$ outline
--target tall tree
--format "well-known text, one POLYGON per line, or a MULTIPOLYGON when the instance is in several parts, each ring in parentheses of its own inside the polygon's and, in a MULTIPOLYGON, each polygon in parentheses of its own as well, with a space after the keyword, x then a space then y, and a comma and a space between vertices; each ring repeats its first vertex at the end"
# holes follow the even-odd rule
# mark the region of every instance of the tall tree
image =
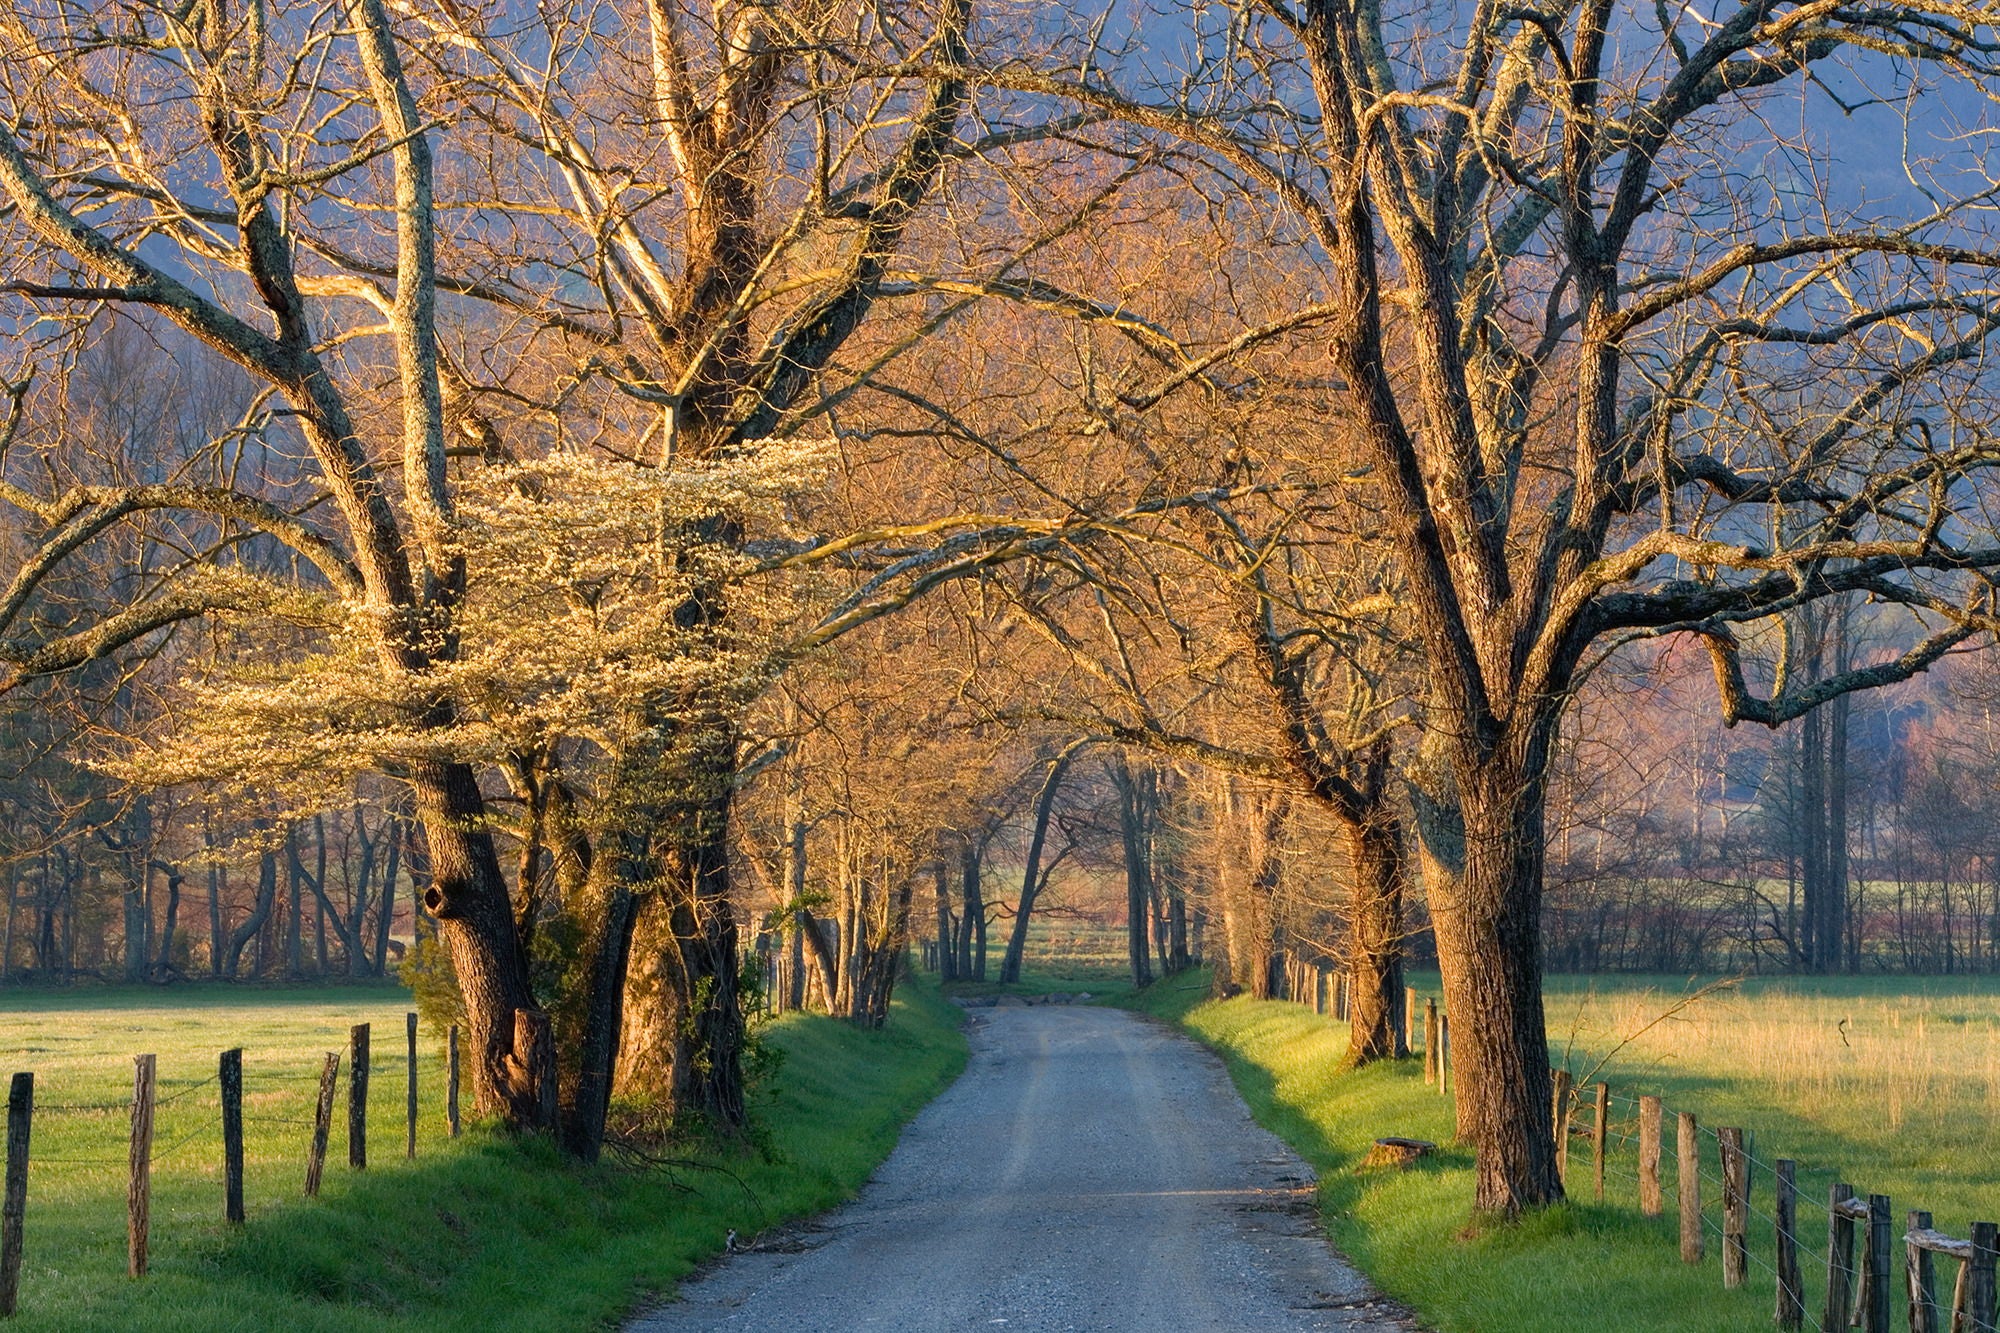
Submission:
MULTIPOLYGON (((963 0, 909 7, 619 4, 617 21, 570 22, 569 9, 400 8, 133 1, 106 27, 90 7, 63 4, 0 16, 11 69, 0 181, 10 203, 6 283, 24 327, 87 340, 105 307, 143 312, 240 369, 252 387, 238 425, 201 444, 176 480, 45 486, 10 468, 0 496, 37 527, 0 610, 11 682, 155 643, 176 624, 208 617, 244 635, 235 682, 289 662, 288 687, 238 690, 234 727, 215 727, 167 776, 292 777, 302 750, 325 779, 374 765, 410 787, 426 886, 466 1008, 478 1101, 520 1125, 544 1122, 551 1079, 542 1030, 555 1025, 567 1142, 585 1157, 597 1152, 629 995, 625 981, 643 919, 654 1026, 671 1036, 660 1091, 725 1127, 744 1117, 728 841, 747 703, 787 664, 935 586, 1107 520, 1103 512, 998 524, 979 512, 824 534, 787 521, 781 502, 825 477, 831 421, 861 412, 856 395, 984 289, 983 257, 941 317, 924 312, 843 367, 839 358, 884 300, 937 290, 894 265, 951 165, 1009 153, 1086 120, 964 126, 970 6, 963 0), (35 596, 75 552, 121 526, 150 522, 194 554, 78 625, 30 625, 35 596), (745 574, 782 582, 830 566, 856 571, 824 615, 775 650, 770 629, 787 614, 740 587, 745 574), (525 883, 510 886, 484 781, 498 775, 531 812, 525 883), (547 911, 574 917, 577 967, 534 969, 523 940, 547 911), (311 462, 296 479, 245 469, 233 442, 300 440, 311 462), (292 557, 271 570, 232 557, 260 542, 292 557), (154 118, 123 113, 137 89, 167 109, 154 118), (261 729, 271 751, 226 740, 261 729)), ((7 431, 54 418, 53 401, 13 385, 7 431)))
POLYGON ((1982 177, 1936 170, 1937 187, 1889 222, 1856 196, 1747 193, 1725 184, 1745 151, 1777 151, 1834 180, 1827 143, 1810 132, 1776 143, 1758 104, 1786 85, 1803 95, 1840 69, 1892 86, 1891 104, 1913 106, 1936 84, 1990 91, 1996 76, 1985 15, 1949 5, 1831 7, 1755 0, 1702 16, 1589 0, 1540 11, 1484 2, 1454 10, 1312 1, 1251 6, 1227 29, 1265 51, 1269 85, 1219 59, 1211 76, 1121 92, 1101 66, 1082 78, 997 71, 993 77, 1105 111, 1216 157, 1230 176, 1297 219, 1320 256, 1339 408, 1364 455, 1426 668, 1423 740, 1409 776, 1460 1070, 1459 1129, 1476 1147, 1475 1206, 1507 1215, 1563 1197, 1552 1146, 1539 936, 1547 765, 1567 699, 1593 647, 1635 635, 1694 633, 1711 649, 1725 717, 1775 725, 1849 691, 1909 676, 1991 625, 1974 570, 1999 561, 1978 508, 1992 395, 1983 359, 2000 314, 1983 295, 1994 260, 1977 221, 1982 177), (1857 596, 1907 608, 1917 626, 1903 648, 1812 682, 1781 678, 1761 697, 1745 677, 1738 629, 1814 599, 1857 596), (1289 119, 1294 74, 1311 85, 1315 118, 1289 119))

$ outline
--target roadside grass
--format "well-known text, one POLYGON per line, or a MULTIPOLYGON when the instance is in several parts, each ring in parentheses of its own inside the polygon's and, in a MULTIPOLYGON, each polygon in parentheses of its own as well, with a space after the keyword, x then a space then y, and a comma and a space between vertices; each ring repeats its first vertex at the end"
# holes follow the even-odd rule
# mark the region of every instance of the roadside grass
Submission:
MULTIPOLYGON (((1770 1328, 1773 1294, 1771 1224, 1753 1216, 1749 1282, 1736 1293, 1720 1289, 1720 1174, 1713 1138, 1702 1135, 1707 1258, 1695 1267, 1678 1262, 1672 1112, 1694 1111, 1703 1127, 1744 1126, 1760 1160, 1796 1159, 1807 1314, 1817 1320, 1824 1288, 1825 1200, 1835 1178, 1893 1198, 1897 1229, 1912 1206, 1932 1211, 1940 1228, 1963 1237, 1970 1220, 2000 1220, 2000 982, 1990 978, 1751 979, 1705 997, 1621 1047, 1620 1043, 1703 984, 1683 978, 1553 977, 1547 1007, 1553 1056, 1581 1078, 1605 1078, 1619 1097, 1659 1093, 1669 1112, 1663 1170, 1668 1216, 1644 1219, 1636 1203, 1636 1107, 1614 1103, 1605 1203, 1593 1200, 1588 1142, 1579 1138, 1570 1158, 1573 1201, 1512 1228, 1470 1228, 1471 1152, 1453 1144, 1450 1100, 1422 1082, 1420 1060, 1343 1072, 1344 1028, 1288 1002, 1205 1002, 1201 985, 1155 986, 1127 1003, 1185 1028, 1220 1052, 1256 1117, 1295 1146, 1321 1173, 1321 1202, 1333 1240, 1388 1293, 1411 1304, 1442 1333, 1539 1333, 1588 1326, 1652 1333, 1712 1333, 1770 1328), (1444 1150, 1408 1172, 1358 1174, 1354 1168, 1375 1137, 1394 1134, 1436 1140, 1444 1150)), ((1768 1214, 1774 1189, 1768 1168, 1756 1169, 1752 1208, 1768 1214)), ((1948 1299, 1956 1264, 1938 1263, 1940 1299, 1948 1299)), ((1906 1322, 1899 1257, 1893 1322, 1906 1322)), ((1436 975, 1411 977, 1418 990, 1436 994, 1436 975)))
POLYGON ((454 1142, 445 1135, 439 1039, 421 1033, 419 1156, 404 1160, 406 992, 392 986, 136 988, 0 993, 0 1048, 6 1069, 35 1069, 38 1085, 20 1311, 13 1325, 24 1330, 440 1330, 537 1330, 609 1327, 721 1248, 729 1227, 748 1235, 849 1198, 893 1146, 903 1124, 956 1075, 966 1058, 958 1011, 922 981, 900 985, 888 1028, 870 1033, 814 1015, 785 1015, 760 1030, 778 1063, 754 1094, 753 1146, 688 1145, 686 1161, 666 1170, 617 1161, 577 1168, 540 1140, 518 1141, 478 1125, 454 1142), (300 1197, 316 1077, 323 1051, 344 1050, 350 1023, 373 1024, 368 1171, 349 1171, 345 1152, 346 1061, 320 1199, 300 1197), (125 1277, 125 1191, 132 1053, 157 1053, 162 1097, 155 1138, 151 1272, 140 1282, 125 1277), (224 1225, 216 1087, 216 1052, 231 1044, 245 1047, 247 1225, 224 1225))

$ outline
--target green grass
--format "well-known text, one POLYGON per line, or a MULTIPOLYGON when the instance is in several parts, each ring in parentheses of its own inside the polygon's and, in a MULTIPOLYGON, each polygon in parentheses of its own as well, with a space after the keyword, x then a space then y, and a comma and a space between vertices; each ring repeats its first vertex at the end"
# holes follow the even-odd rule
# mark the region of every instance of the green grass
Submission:
MULTIPOLYGON (((1041 994, 1059 992, 1088 992, 1096 999, 1128 995, 1133 990, 1124 928, 1099 926, 1087 921, 1037 916, 1030 923, 1020 982, 1002 986, 997 980, 953 982, 945 989, 955 995, 1041 994)), ((987 977, 997 979, 1004 956, 1011 922, 1003 921, 988 930, 987 977)))
MULTIPOLYGON (((1570 1160, 1575 1201, 1514 1227, 1468 1233, 1472 1156, 1453 1144, 1450 1102, 1422 1082, 1420 1062, 1343 1072, 1344 1030, 1296 1005, 1240 999, 1207 1004, 1199 987, 1145 991, 1130 1003, 1180 1025, 1220 1051, 1257 1118, 1290 1142, 1321 1172, 1321 1203, 1334 1241, 1389 1293, 1411 1304, 1444 1333, 1533 1333, 1586 1327, 1702 1333, 1769 1328, 1773 1296, 1771 1226, 1752 1219, 1750 1282, 1738 1293, 1721 1290, 1718 1235, 1709 1227, 1707 1260, 1692 1268, 1678 1262, 1676 1220, 1643 1218, 1636 1207, 1636 1111, 1622 1100, 1614 1105, 1606 1203, 1591 1200, 1589 1146, 1580 1139, 1570 1160), (1447 1146, 1410 1172, 1359 1174, 1353 1168, 1375 1137, 1394 1134, 1431 1139, 1447 1146)), ((1691 989, 1686 978, 1553 978, 1548 1006, 1553 1053, 1580 1077, 1604 1077, 1620 1097, 1659 1093, 1669 1110, 1664 1181, 1670 1211, 1676 1187, 1671 1112, 1692 1110, 1704 1126, 1744 1126, 1760 1159, 1798 1161, 1801 1244, 1823 1254, 1827 1189, 1837 1177, 1893 1198, 1898 1237, 1906 1209, 1928 1208, 1941 1228, 1963 1237, 1970 1220, 2000 1219, 2000 981, 1980 979, 1756 979, 1709 997, 1625 1043, 1691 989)), ((1807 1313, 1817 1319, 1823 1290, 1823 1258, 1804 1255, 1807 1313)), ((1770 1211, 1773 1180, 1761 1167, 1753 1186, 1753 1207, 1770 1211)), ((1719 1223, 1719 1186, 1704 1180, 1705 1215, 1719 1223)), ((1957 1264, 1939 1261, 1939 1295, 1947 1300, 1957 1264)), ((1703 1135, 1704 1174, 1716 1174, 1715 1144, 1703 1135)), ((1898 1252, 1894 1324, 1905 1327, 1898 1252)), ((1412 981, 1435 994, 1435 976, 1412 981)))
POLYGON ((901 986, 888 1029, 871 1033, 810 1015, 787 1015, 762 1030, 781 1061, 754 1099, 760 1151, 702 1151, 702 1166, 666 1173, 624 1166, 574 1167, 541 1141, 518 1142, 476 1126, 455 1142, 444 1136, 439 1052, 427 1033, 420 1048, 420 1141, 415 1162, 403 1160, 406 993, 392 987, 111 989, 0 993, 0 1045, 5 1067, 37 1072, 37 1102, 19 1326, 22 1330, 476 1330, 480 1331, 606 1328, 719 1248, 728 1227, 750 1234, 847 1199, 893 1146, 904 1122, 957 1074, 966 1056, 955 1009, 922 984, 901 986), (236 1229, 223 1224, 216 1086, 193 1087, 158 1111, 150 1274, 137 1283, 125 1277, 125 1160, 133 1053, 156 1052, 163 1098, 213 1074, 219 1048, 245 1047, 248 1224, 236 1229), (369 1170, 357 1174, 345 1166, 345 1069, 322 1197, 300 1198, 314 1084, 322 1051, 344 1048, 349 1024, 374 1024, 369 1170))

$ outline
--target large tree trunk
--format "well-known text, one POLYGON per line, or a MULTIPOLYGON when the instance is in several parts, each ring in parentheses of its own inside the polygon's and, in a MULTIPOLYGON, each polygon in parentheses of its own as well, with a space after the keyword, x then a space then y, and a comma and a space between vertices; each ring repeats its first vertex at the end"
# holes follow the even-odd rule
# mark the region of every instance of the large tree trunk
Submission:
POLYGON ((406 823, 400 815, 390 814, 388 831, 389 843, 384 865, 381 903, 376 925, 373 958, 373 970, 377 976, 386 976, 388 950, 395 912, 396 884, 400 866, 402 842, 406 834, 406 823))
POLYGON ((811 973, 818 983, 822 1011, 831 1016, 835 1014, 835 978, 837 974, 837 941, 828 939, 827 931, 829 924, 819 921, 806 908, 800 907, 796 913, 802 949, 811 963, 811 973))
POLYGON ((535 1003, 518 943, 508 890, 490 834, 486 831, 483 801, 471 769, 464 764, 427 762, 415 765, 409 779, 419 823, 424 831, 429 879, 424 905, 436 919, 459 984, 467 1031, 475 1103, 482 1111, 497 1112, 511 1128, 548 1129, 555 1074, 553 1063, 539 1042, 517 1051, 517 1038, 546 1028, 547 1021, 535 1003))
POLYGON ((1282 875, 1282 837, 1289 806, 1285 796, 1275 793, 1262 793, 1252 797, 1248 807, 1249 856, 1243 883, 1244 901, 1236 916, 1242 935, 1240 945, 1232 943, 1244 981, 1253 999, 1275 999, 1283 961, 1278 944, 1276 898, 1282 875))
POLYGON ((286 927, 287 971, 289 977, 296 980, 303 976, 303 902, 302 883, 305 871, 297 849, 297 825, 287 827, 285 841, 287 898, 286 927))
POLYGON ((1461 784, 1458 795, 1416 792, 1427 889, 1452 1032, 1458 1136, 1475 1147, 1475 1210, 1508 1216, 1564 1199, 1552 1137, 1552 1088, 1543 1005, 1540 930, 1545 789, 1540 764, 1509 765, 1497 758, 1478 773, 1478 785, 1461 784))
POLYGON ((1224 781, 1220 826, 1227 829, 1218 858, 1217 872, 1224 946, 1215 981, 1222 994, 1246 993, 1257 999, 1271 999, 1278 955, 1274 925, 1274 896, 1281 877, 1280 839, 1287 806, 1283 797, 1273 793, 1241 794, 1233 777, 1224 781))
POLYGON ((1345 1062, 1354 1066, 1407 1055, 1405 1011, 1403 901, 1406 876, 1402 823, 1384 800, 1373 818, 1345 825, 1343 832, 1350 872, 1348 979, 1350 1040, 1345 1062))
POLYGON ((671 1116, 697 1118, 716 1130, 733 1133, 746 1124, 745 1091, 741 1061, 746 1032, 739 996, 738 932, 730 902, 728 838, 733 805, 736 728, 725 716, 711 714, 695 719, 681 735, 699 740, 662 762, 651 780, 659 791, 672 792, 672 804, 661 820, 656 852, 665 919, 641 929, 635 949, 643 962, 627 997, 628 1021, 626 1081, 651 1093, 671 1116))
POLYGON ((692 1112, 719 1129, 736 1132, 746 1124, 745 1090, 741 1060, 746 1030, 739 1002, 737 961, 738 933, 729 898, 727 827, 731 801, 726 782, 694 833, 676 849, 677 868, 669 916, 675 961, 670 973, 679 988, 686 1016, 673 1033, 674 1113, 692 1112))
POLYGON ((122 897, 124 928, 123 953, 124 979, 135 984, 145 979, 147 967, 149 913, 145 901, 145 885, 150 876, 150 864, 141 856, 130 868, 127 886, 122 897))
POLYGON ((879 1028, 885 1024, 896 979, 903 965, 910 937, 911 910, 914 893, 914 874, 901 876, 897 888, 883 891, 882 918, 876 930, 864 932, 864 943, 849 1020, 868 1028, 879 1028))
POLYGON ((627 975, 642 901, 631 888, 646 872, 633 858, 644 859, 640 847, 627 845, 624 865, 614 865, 602 889, 604 907, 585 955, 589 961, 581 1032, 575 1036, 575 1073, 567 1090, 562 1132, 565 1148, 582 1161, 596 1161, 601 1152, 621 1044, 627 975))

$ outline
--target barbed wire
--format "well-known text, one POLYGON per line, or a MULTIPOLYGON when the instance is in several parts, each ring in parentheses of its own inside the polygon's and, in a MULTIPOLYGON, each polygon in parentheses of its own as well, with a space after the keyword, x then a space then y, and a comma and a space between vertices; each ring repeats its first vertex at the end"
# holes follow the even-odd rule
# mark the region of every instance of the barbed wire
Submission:
MULTIPOLYGON (((1778 1271, 1747 1244, 1741 1249, 1745 1259, 1761 1269, 1771 1277, 1775 1288, 1781 1281, 1778 1271)), ((1803 1322, 1818 1333, 1824 1333, 1823 1325, 1812 1314, 1806 1306, 1804 1298, 1804 1285, 1802 1280, 1799 1287, 1800 1311, 1803 1322)), ((1703 1214, 1702 1221, 1705 1227, 1712 1228, 1721 1242, 1726 1246, 1727 1236, 1721 1227, 1703 1214)))
POLYGON ((218 1082, 219 1074, 210 1076, 195 1083, 183 1086, 177 1091, 168 1096, 155 1098, 155 1107, 171 1104, 213 1083, 218 1082))
MULTIPOLYGON (((1711 1211, 1722 1211, 1726 1206, 1726 1183, 1717 1175, 1704 1171, 1699 1173, 1699 1178, 1717 1187, 1718 1195, 1714 1197, 1705 1194, 1699 1216, 1702 1225, 1715 1229, 1718 1235, 1724 1235, 1722 1225, 1711 1217, 1711 1211)), ((1815 1271, 1822 1270, 1828 1266, 1828 1254, 1802 1241, 1795 1226, 1789 1231, 1796 1254, 1802 1258, 1811 1260, 1815 1271)), ((1775 1218, 1750 1204, 1747 1198, 1742 1202, 1747 1218, 1756 1218, 1768 1224, 1774 1236, 1781 1230, 1775 1218)), ((1776 1276, 1776 1272, 1746 1245, 1746 1252, 1750 1258, 1776 1276)))
MULTIPOLYGON (((1795 1204, 1824 1217, 1831 1217, 1829 1205, 1811 1193, 1794 1192, 1795 1204)), ((1746 1141, 1741 1150, 1747 1161, 1776 1177, 1776 1167, 1773 1161, 1763 1158, 1754 1151, 1753 1140, 1746 1133, 1746 1141)), ((1697 1132, 1719 1145, 1720 1141, 1716 1127, 1697 1121, 1697 1132)), ((1638 1106, 1640 1098, 1614 1091, 1609 1095, 1612 1101, 1638 1106)), ((1664 1123, 1667 1118, 1677 1114, 1662 1098, 1661 1105, 1664 1139, 1664 1123)), ((1775 1225, 1775 1219, 1753 1207, 1752 1212, 1775 1225)), ((1818 1171, 1822 1169, 1808 1167, 1808 1170, 1818 1171)))
POLYGON ((218 1133, 216 1127, 204 1125, 175 1140, 164 1148, 154 1147, 148 1161, 157 1162, 163 1160, 197 1138, 218 1133))

